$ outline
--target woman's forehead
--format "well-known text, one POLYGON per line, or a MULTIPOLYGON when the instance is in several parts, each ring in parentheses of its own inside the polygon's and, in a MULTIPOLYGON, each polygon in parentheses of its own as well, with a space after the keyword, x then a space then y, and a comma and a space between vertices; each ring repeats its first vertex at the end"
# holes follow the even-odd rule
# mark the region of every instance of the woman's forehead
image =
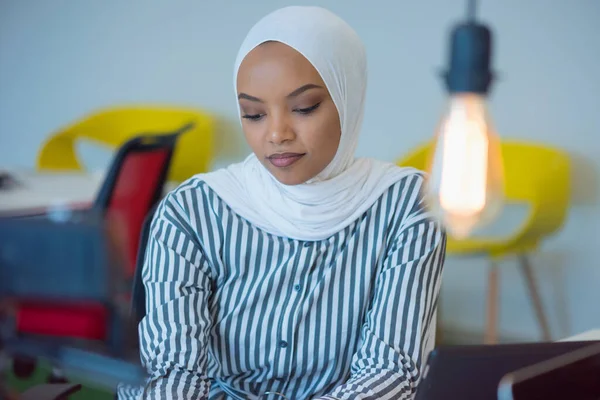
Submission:
POLYGON ((237 83, 238 89, 241 87, 257 87, 257 89, 270 83, 284 84, 289 83, 291 86, 310 83, 320 85, 324 84, 320 75, 313 65, 299 52, 285 44, 273 41, 263 43, 249 52, 243 60, 238 70, 237 83))

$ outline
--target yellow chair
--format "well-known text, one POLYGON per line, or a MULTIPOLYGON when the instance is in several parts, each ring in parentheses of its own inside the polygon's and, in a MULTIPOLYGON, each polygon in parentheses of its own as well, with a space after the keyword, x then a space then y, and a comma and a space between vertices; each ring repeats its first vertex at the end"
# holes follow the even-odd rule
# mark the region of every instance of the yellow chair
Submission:
MULTIPOLYGON (((570 164, 568 156, 564 152, 540 144, 506 141, 501 144, 504 167, 506 204, 515 203, 529 205, 529 212, 525 221, 518 230, 508 237, 499 238, 474 237, 463 240, 448 238, 447 254, 460 256, 487 255, 491 261, 488 278, 487 318, 485 342, 494 344, 497 340, 498 281, 497 261, 509 255, 517 256, 542 333, 544 340, 550 340, 551 336, 539 295, 537 291, 528 254, 537 250, 542 240, 560 229, 565 219, 569 205, 570 195, 570 164)), ((420 147, 397 163, 401 166, 410 166, 426 171, 433 148, 431 142, 420 147)))
POLYGON ((180 182, 197 173, 208 171, 212 162, 215 122, 214 118, 206 113, 192 109, 145 107, 140 106, 106 109, 90 115, 55 133, 44 143, 38 155, 37 166, 38 170, 82 170, 83 168, 77 157, 75 145, 78 140, 85 139, 106 145, 115 150, 131 138, 141 134, 162 134, 175 131, 189 123, 194 123, 194 127, 181 136, 174 153, 169 173, 169 180, 180 182))

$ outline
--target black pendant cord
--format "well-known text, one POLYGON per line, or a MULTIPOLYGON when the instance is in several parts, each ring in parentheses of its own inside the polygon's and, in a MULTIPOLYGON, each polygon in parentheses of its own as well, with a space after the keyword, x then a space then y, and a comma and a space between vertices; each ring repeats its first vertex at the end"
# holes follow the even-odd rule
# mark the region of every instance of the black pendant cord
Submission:
POLYGON ((477 9, 477 1, 475 0, 467 0, 467 17, 469 22, 474 23, 475 21, 477 9))
POLYGON ((447 89, 450 93, 473 93, 481 95, 487 95, 493 79, 493 73, 491 69, 492 35, 490 29, 483 24, 475 20, 477 0, 467 0, 467 19, 453 28, 450 41, 449 64, 444 76, 447 89))

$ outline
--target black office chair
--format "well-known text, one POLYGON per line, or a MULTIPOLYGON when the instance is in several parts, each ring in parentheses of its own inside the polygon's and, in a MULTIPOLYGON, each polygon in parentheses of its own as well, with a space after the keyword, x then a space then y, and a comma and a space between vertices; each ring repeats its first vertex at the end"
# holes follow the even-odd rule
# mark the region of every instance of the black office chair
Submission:
MULTIPOLYGON (((132 285, 133 289, 131 295, 131 315, 136 327, 145 314, 145 290, 143 286, 141 273, 150 226, 168 170, 176 142, 179 136, 193 127, 192 122, 182 127, 176 132, 170 134, 157 136, 141 136, 128 141, 117 153, 114 161, 103 186, 92 208, 83 212, 90 211, 102 214, 106 210, 126 208, 133 211, 133 215, 125 214, 132 217, 126 219, 130 226, 132 221, 140 230, 130 229, 129 235, 133 237, 139 237, 138 251, 136 254, 130 246, 128 253, 130 264, 134 264, 131 255, 135 256, 135 268, 132 285), (160 167, 157 171, 157 182, 140 189, 136 189, 136 193, 144 192, 145 204, 133 204, 130 198, 119 194, 119 181, 129 180, 144 170, 140 166, 140 162, 145 162, 148 154, 151 161, 160 167), (125 158, 134 149, 141 149, 142 156, 129 160, 125 158), (139 213, 149 206, 149 210, 140 229, 139 225, 140 217, 139 213), (166 148, 164 154, 157 152, 166 148)), ((57 398, 66 399, 68 395, 79 389, 80 385, 67 385, 59 386, 43 385, 23 394, 25 398, 34 398, 39 397, 39 393, 46 391, 49 396, 44 398, 57 398)), ((13 370, 18 377, 25 378, 31 375, 35 369, 36 364, 34 359, 17 357, 14 361, 13 370)), ((54 369, 47 381, 52 384, 69 383, 62 375, 54 375, 54 369)), ((131 328, 130 340, 137 344, 137 334, 131 328)))

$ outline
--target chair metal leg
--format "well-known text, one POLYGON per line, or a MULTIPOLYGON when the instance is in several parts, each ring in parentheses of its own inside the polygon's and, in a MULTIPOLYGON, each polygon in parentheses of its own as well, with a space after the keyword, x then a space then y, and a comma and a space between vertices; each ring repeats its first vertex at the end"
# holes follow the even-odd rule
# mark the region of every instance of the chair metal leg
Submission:
POLYGON ((497 344, 497 332, 498 310, 499 305, 498 302, 498 288, 499 284, 498 275, 498 268, 496 262, 492 260, 489 267, 488 274, 487 312, 487 316, 486 331, 484 341, 485 344, 497 344))
POLYGON ((528 289, 530 297, 540 328, 542 332, 543 341, 551 341, 551 336, 549 327, 539 294, 536 286, 531 263, 527 255, 523 254, 519 258, 521 270, 525 279, 528 289))

